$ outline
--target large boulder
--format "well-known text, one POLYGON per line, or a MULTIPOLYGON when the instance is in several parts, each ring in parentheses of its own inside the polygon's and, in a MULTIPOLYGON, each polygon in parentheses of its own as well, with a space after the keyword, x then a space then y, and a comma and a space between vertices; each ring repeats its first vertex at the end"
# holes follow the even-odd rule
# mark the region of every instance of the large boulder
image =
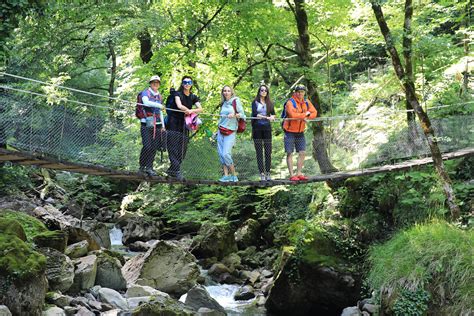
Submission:
POLYGON ((200 285, 196 285, 186 294, 185 304, 191 307, 197 311, 203 307, 220 312, 222 315, 226 315, 224 308, 214 299, 210 295, 204 287, 200 285))
POLYGON ((45 255, 47 259, 46 264, 46 277, 48 281, 50 291, 57 291, 66 292, 70 288, 73 283, 74 277, 74 265, 71 259, 62 253, 54 249, 50 248, 40 248, 38 251, 45 255))
POLYGON ((194 238, 191 248, 194 255, 198 258, 204 258, 215 257, 219 259, 219 260, 229 254, 237 251, 237 246, 234 237, 234 233, 231 227, 227 225, 217 226, 212 224, 206 223, 200 229, 198 233, 194 238))
POLYGON ((55 249, 64 254, 67 244, 67 234, 63 231, 57 230, 55 231, 48 231, 37 235, 33 237, 33 241, 38 247, 43 248, 50 248, 55 249))
POLYGON ((76 243, 70 245, 66 248, 65 253, 67 256, 73 259, 75 258, 79 258, 85 256, 88 252, 88 250, 89 244, 87 240, 83 240, 76 243))
POLYGON ((99 246, 108 249, 111 247, 111 244, 109 228, 103 223, 98 222, 95 220, 88 220, 86 221, 85 222, 85 229, 99 246))
MULTIPOLYGON (((96 221, 93 220, 89 221, 82 221, 72 216, 64 214, 54 207, 50 205, 46 205, 43 207, 36 207, 32 212, 35 217, 39 219, 51 230, 61 230, 66 232, 68 237, 68 243, 71 244, 79 242, 86 239, 89 245, 88 251, 96 250, 100 249, 102 243, 104 244, 102 237, 98 237, 98 235, 102 236, 104 232, 96 233, 96 230, 106 231, 106 227, 104 224, 100 224, 96 221)), ((110 245, 110 239, 109 241, 109 247, 110 245)))
POLYGON ((160 239, 160 230, 162 223, 153 218, 141 217, 132 217, 127 220, 126 224, 122 227, 123 235, 122 240, 123 244, 127 244, 132 243, 136 241, 143 241, 145 242, 149 240, 156 239, 160 239))
POLYGON ((276 278, 268 296, 265 306, 270 313, 277 315, 339 315, 345 307, 355 305, 359 299, 360 287, 360 282, 356 281, 352 275, 321 264, 308 262, 291 257, 286 263, 276 278))
POLYGON ((75 271, 74 282, 69 291, 72 292, 76 292, 94 287, 97 271, 97 256, 93 255, 87 255, 89 256, 79 258, 74 261, 76 267, 75 271))
POLYGON ((129 284, 133 284, 146 285, 177 296, 181 295, 185 293, 196 284, 196 281, 200 274, 195 258, 191 253, 172 243, 167 241, 159 241, 148 252, 139 255, 127 261, 122 270, 124 276, 129 284))
POLYGON ((244 249, 248 247, 259 243, 261 238, 260 237, 260 231, 261 225, 257 220, 249 218, 251 219, 246 220, 242 226, 238 228, 234 235, 239 249, 244 249))
POLYGON ((104 252, 95 252, 98 258, 97 267, 97 273, 96 277, 95 284, 104 287, 116 290, 122 290, 126 289, 127 285, 125 278, 124 278, 121 270, 122 266, 121 262, 115 257, 111 256, 104 252))
POLYGON ((32 250, 30 246, 16 236, 0 234, 0 300, 1 304, 6 305, 13 315, 40 315, 41 313, 47 288, 47 281, 45 276, 46 264, 46 258, 41 254, 32 250))

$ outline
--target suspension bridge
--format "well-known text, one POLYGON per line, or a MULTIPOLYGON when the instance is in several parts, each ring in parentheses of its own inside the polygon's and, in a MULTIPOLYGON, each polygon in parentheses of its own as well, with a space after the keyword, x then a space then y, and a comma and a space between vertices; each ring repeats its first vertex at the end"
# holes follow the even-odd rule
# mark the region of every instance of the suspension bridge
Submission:
MULTIPOLYGON (((260 181, 257 157, 248 122, 246 131, 238 136, 233 151, 233 158, 240 182, 218 182, 222 172, 217 153, 217 147, 214 133, 217 129, 218 114, 201 113, 202 124, 196 134, 191 135, 181 166, 184 180, 167 177, 165 171, 169 165, 166 149, 157 153, 154 166, 158 176, 148 176, 138 172, 138 163, 141 147, 140 124, 134 116, 135 102, 113 98, 114 106, 101 106, 83 101, 71 100, 58 93, 63 88, 69 92, 89 94, 90 99, 104 96, 57 85, 54 93, 48 94, 39 89, 26 89, 10 84, 0 84, 0 162, 18 164, 132 181, 145 181, 163 183, 271 186, 337 180, 358 176, 403 170, 432 163, 428 144, 419 125, 409 126, 406 122, 406 111, 397 111, 391 108, 373 109, 363 115, 348 115, 317 118, 310 123, 306 133, 307 152, 303 172, 310 178, 306 181, 289 182, 280 119, 273 121, 271 181, 260 181), (315 159, 314 136, 310 124, 324 125, 324 141, 329 160, 337 170, 322 174, 315 159)), ((452 159, 474 155, 474 128, 473 101, 459 104, 440 105, 427 109, 444 159, 452 159)), ((38 80, 15 76, 46 86, 55 86, 38 80)), ((250 103, 243 103, 246 113, 250 114, 250 103)))

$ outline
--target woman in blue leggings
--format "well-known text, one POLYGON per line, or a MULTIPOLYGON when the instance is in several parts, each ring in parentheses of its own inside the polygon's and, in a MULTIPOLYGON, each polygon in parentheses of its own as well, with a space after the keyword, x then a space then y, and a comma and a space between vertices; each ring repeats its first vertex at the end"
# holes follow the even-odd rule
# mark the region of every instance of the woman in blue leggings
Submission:
POLYGON ((237 120, 246 118, 240 99, 236 97, 233 89, 229 86, 223 86, 221 93, 221 104, 220 119, 218 125, 217 143, 219 158, 222 165, 224 174, 219 181, 226 182, 237 182, 238 180, 236 175, 234 162, 232 158, 232 149, 235 143, 238 125, 237 120))

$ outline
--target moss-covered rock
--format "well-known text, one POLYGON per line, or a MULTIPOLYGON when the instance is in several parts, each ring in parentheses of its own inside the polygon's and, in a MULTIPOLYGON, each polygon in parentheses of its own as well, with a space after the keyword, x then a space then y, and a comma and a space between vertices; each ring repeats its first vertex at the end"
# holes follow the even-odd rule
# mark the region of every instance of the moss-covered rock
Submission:
POLYGON ((216 257, 221 259, 229 254, 237 251, 237 246, 234 237, 234 230, 228 225, 223 225, 217 226, 206 222, 200 229, 198 235, 193 238, 193 243, 191 247, 193 254, 198 258, 216 257))
POLYGON ((13 315, 40 315, 42 308, 47 287, 47 282, 45 277, 46 259, 44 256, 32 250, 30 246, 22 240, 17 237, 12 235, 0 234, 0 301, 8 307, 13 315))
POLYGON ((164 297, 160 296, 156 296, 153 301, 141 305, 133 311, 132 316, 164 316, 162 315, 170 316, 188 316, 195 315, 195 312, 186 307, 182 302, 176 301, 171 298, 164 297))
POLYGON ((31 241, 33 237, 41 233, 49 231, 46 227, 42 222, 35 218, 31 216, 24 213, 10 210, 0 209, 0 219, 7 220, 15 220, 22 226, 25 233, 28 241, 31 241))
POLYGON ((58 230, 54 231, 49 231, 41 233, 33 237, 33 242, 39 247, 45 247, 54 249, 64 253, 67 245, 67 234, 63 231, 58 230))
POLYGON ((0 217, 0 233, 2 234, 15 236, 24 241, 26 241, 27 240, 25 232, 23 228, 19 222, 13 219, 5 218, 0 217))
POLYGON ((3 275, 11 276, 15 279, 21 280, 30 278, 44 272, 46 267, 46 258, 42 255, 35 251, 33 251, 31 247, 18 237, 10 235, 0 235, 0 274, 3 275))

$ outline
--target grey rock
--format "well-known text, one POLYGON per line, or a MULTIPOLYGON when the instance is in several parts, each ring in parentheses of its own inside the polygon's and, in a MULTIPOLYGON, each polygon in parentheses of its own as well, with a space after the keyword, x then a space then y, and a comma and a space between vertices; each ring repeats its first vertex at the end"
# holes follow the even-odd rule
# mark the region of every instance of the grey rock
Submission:
POLYGON ((136 284, 150 286, 164 292, 176 295, 182 295, 195 285, 200 273, 194 256, 187 251, 173 244, 166 241, 160 241, 153 246, 147 253, 139 255, 127 261, 122 270, 124 276, 128 284, 136 284))
POLYGON ((93 312, 82 306, 80 306, 75 315, 76 316, 95 316, 95 314, 93 312))
POLYGON ((101 288, 98 293, 99 293, 99 298, 102 302, 110 304, 115 307, 124 310, 128 310, 129 308, 128 304, 126 299, 121 296, 118 292, 112 289, 105 288, 101 288))
POLYGON ((239 289, 234 295, 234 299, 237 300, 247 300, 251 299, 255 297, 255 295, 253 287, 247 285, 240 288, 239 289))
POLYGON ((354 307, 350 307, 344 308, 341 314, 341 316, 360 316, 361 314, 360 310, 355 306, 354 307))
POLYGON ((57 306, 63 308, 70 305, 73 299, 71 296, 65 295, 55 292, 54 293, 48 294, 46 297, 46 302, 57 306))
POLYGON ((149 286, 145 286, 134 284, 128 288, 126 293, 125 296, 129 298, 135 297, 154 296, 160 296, 170 298, 169 294, 166 293, 155 289, 149 286))
POLYGON ((47 288, 47 280, 44 271, 36 276, 32 276, 23 282, 14 282, 4 277, 0 277, 0 300, 1 304, 7 306, 12 315, 41 315, 47 288))
POLYGON ((197 235, 193 238, 193 242, 191 246, 192 252, 197 258, 204 258, 215 257, 219 260, 229 254, 237 251, 237 246, 234 237, 234 230, 229 226, 217 226, 207 223, 202 225, 197 235))
POLYGON ((148 303, 151 299, 151 297, 149 296, 143 296, 141 297, 135 297, 127 298, 126 300, 130 309, 132 310, 144 303, 148 303))
POLYGON ((126 221, 126 225, 122 227, 123 235, 122 240, 124 244, 128 244, 132 243, 136 241, 146 241, 154 239, 160 239, 160 234, 161 222, 151 218, 139 217, 131 217, 126 221))
POLYGON ((186 297, 185 304, 191 307, 195 310, 198 310, 203 307, 218 311, 225 315, 225 311, 223 307, 214 299, 210 295, 204 287, 200 285, 196 285, 188 292, 186 297))
POLYGON ((74 262, 76 267, 75 271, 74 282, 69 291, 72 292, 77 292, 81 290, 86 290, 93 287, 95 283, 95 280, 97 272, 97 257, 94 255, 88 255, 90 256, 83 257, 75 260, 74 262))
POLYGON ((100 286, 117 290, 122 290, 126 289, 127 285, 125 278, 124 278, 121 270, 122 266, 120 262, 117 258, 110 256, 102 251, 97 253, 98 258, 97 267, 97 273, 96 277, 95 284, 100 286))
POLYGON ((88 251, 89 244, 87 240, 83 240, 81 241, 68 246, 65 251, 65 254, 69 257, 75 259, 73 258, 78 258, 82 257, 86 255, 88 251))
POLYGON ((98 296, 98 293, 101 288, 101 286, 100 285, 97 285, 93 286, 93 287, 89 289, 89 291, 97 300, 98 296))
POLYGON ((66 316, 66 314, 64 310, 63 309, 56 306, 48 308, 44 311, 43 311, 42 315, 45 316, 66 316))
POLYGON ((75 273, 74 272, 74 265, 70 258, 62 253, 54 249, 50 248, 40 248, 38 251, 45 255, 47 259, 46 266, 46 277, 48 281, 50 291, 57 291, 66 292, 70 288, 73 283, 75 273))
POLYGON ((0 305, 0 316, 12 316, 12 315, 10 311, 7 306, 4 305, 0 305))
POLYGON ((238 228, 234 235, 239 249, 244 249, 255 244, 260 238, 260 230, 261 226, 259 222, 253 219, 249 219, 245 221, 242 227, 238 228))
POLYGON ((377 314, 379 311, 381 306, 373 304, 367 304, 369 303, 365 304, 364 305, 362 309, 364 311, 370 312, 368 313, 373 314, 377 314))

